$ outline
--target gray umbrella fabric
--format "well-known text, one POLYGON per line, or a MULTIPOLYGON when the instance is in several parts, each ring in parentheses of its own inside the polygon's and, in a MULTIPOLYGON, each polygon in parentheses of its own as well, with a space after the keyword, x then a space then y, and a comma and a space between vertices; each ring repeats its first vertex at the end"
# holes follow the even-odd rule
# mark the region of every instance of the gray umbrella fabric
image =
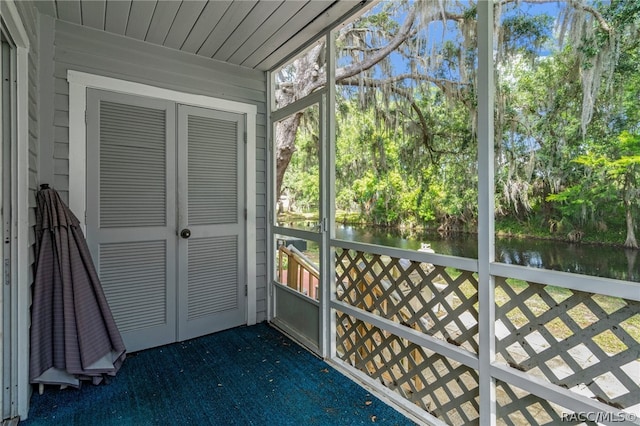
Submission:
POLYGON ((68 385, 79 387, 81 380, 88 380, 98 385, 106 375, 115 375, 125 358, 125 347, 110 310, 103 291, 78 220, 62 200, 57 192, 44 186, 37 194, 36 225, 36 270, 32 298, 32 317, 30 341, 30 383, 68 385))

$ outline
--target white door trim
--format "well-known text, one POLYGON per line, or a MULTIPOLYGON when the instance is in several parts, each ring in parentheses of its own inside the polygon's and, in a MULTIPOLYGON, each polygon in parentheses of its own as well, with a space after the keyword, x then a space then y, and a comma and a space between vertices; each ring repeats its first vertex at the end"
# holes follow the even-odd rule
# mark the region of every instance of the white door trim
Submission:
POLYGON ((254 105, 194 94, 190 94, 149 85, 70 70, 66 73, 69 84, 69 206, 79 219, 82 227, 85 232, 86 190, 86 125, 85 121, 86 101, 86 89, 91 88, 168 100, 187 105, 197 106, 242 114, 246 116, 246 188, 245 205, 247 210, 246 231, 246 253, 247 301, 247 325, 256 324, 257 309, 256 302, 256 196, 256 123, 257 107, 254 105))
POLYGON ((12 294, 11 307, 11 321, 14 325, 11 338, 11 359, 2 361, 12 363, 11 368, 15 375, 15 394, 12 393, 13 404, 12 415, 25 419, 28 415, 30 392, 28 372, 29 346, 30 300, 31 282, 29 252, 29 168, 28 161, 29 155, 28 102, 28 60, 30 45, 29 38, 13 0, 0 1, 0 14, 16 46, 17 83, 16 88, 16 118, 14 163, 11 172, 14 179, 12 199, 15 214, 12 218, 12 232, 13 240, 11 244, 12 256, 12 268, 11 279, 16 292, 12 294))

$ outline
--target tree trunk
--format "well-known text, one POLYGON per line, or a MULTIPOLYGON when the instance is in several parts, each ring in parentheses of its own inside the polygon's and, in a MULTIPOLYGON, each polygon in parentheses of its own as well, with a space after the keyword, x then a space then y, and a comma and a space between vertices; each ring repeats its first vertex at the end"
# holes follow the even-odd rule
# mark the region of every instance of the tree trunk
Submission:
POLYGON ((627 231, 626 242, 625 240, 624 246, 628 248, 632 248, 637 249, 639 248, 635 235, 635 221, 632 212, 632 204, 630 200, 625 200, 626 219, 627 231))
POLYGON ((625 179, 623 201, 625 207, 626 219, 627 231, 627 235, 626 240, 624 246, 628 248, 638 249, 639 247, 635 235, 635 221, 633 216, 632 189, 632 179, 630 174, 626 174, 625 179))
MULTIPOLYGON (((321 69, 321 57, 324 52, 324 43, 319 43, 306 54, 294 62, 294 67, 298 76, 297 80, 275 91, 276 102, 279 107, 288 105, 306 96, 312 92, 314 83, 320 78, 325 78, 321 69)), ((288 166, 295 151, 296 134, 302 117, 303 112, 298 112, 277 123, 275 133, 276 167, 276 197, 282 196, 282 182, 288 166)))
POLYGON ((295 143, 297 130, 302 116, 302 111, 283 120, 276 125, 275 139, 276 141, 276 195, 279 198, 282 194, 282 185, 285 174, 292 157, 296 149, 295 143))

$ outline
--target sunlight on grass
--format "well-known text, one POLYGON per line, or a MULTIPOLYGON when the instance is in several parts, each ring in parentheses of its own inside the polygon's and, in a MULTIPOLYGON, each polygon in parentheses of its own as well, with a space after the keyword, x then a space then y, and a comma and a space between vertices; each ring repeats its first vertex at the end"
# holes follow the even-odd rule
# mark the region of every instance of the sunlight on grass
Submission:
MULTIPOLYGON (((610 355, 617 354, 640 342, 640 313, 620 323, 619 327, 631 337, 623 340, 612 331, 604 332, 594 337, 593 341, 604 351, 610 355)), ((592 326, 601 320, 585 303, 579 303, 567 311, 567 315, 582 329, 592 326)), ((627 303, 620 298, 594 294, 591 298, 606 314, 610 315, 626 307, 627 303)), ((545 328, 559 341, 571 337, 575 332, 558 317, 544 324, 545 328)), ((554 286, 539 286, 558 305, 568 299, 574 294, 573 290, 554 286)), ((537 294, 529 298, 525 304, 534 316, 538 317, 549 311, 550 308, 541 296, 537 294)), ((515 327, 520 328, 530 323, 529 319, 521 309, 517 307, 506 313, 506 317, 515 327)), ((499 308, 510 302, 510 295, 502 288, 496 285, 495 296, 495 305, 499 308)), ((525 281, 509 278, 507 282, 514 294, 519 295, 531 285, 525 281)), ((476 288, 467 282, 459 288, 466 298, 473 297, 477 292, 476 288)), ((446 268, 446 272, 453 277, 459 276, 461 272, 455 268, 446 268)), ((458 306, 460 302, 454 300, 454 306, 458 306)))
MULTIPOLYGON (((592 339, 602 350, 611 355, 619 353, 640 342, 640 315, 635 315, 619 325, 631 338, 624 342, 611 329, 599 334, 592 339)), ((592 311, 586 303, 579 303, 567 311, 567 315, 582 329, 591 327, 603 318, 599 318, 597 314, 592 311)), ((595 294, 590 298, 609 316, 628 305, 623 299, 595 294)), ((558 317, 543 325, 559 341, 568 338, 574 333, 567 324, 558 317)), ((573 290, 552 286, 539 286, 558 304, 566 300, 574 294, 573 290)), ((550 309, 542 297, 535 295, 527 300, 525 304, 534 315, 538 317, 550 309)), ((513 309, 507 313, 507 318, 518 328, 525 326, 529 321, 524 313, 519 309, 513 309)), ((527 282, 508 278, 507 282, 514 292, 519 293, 529 286, 527 282)), ((509 297, 505 291, 498 287, 496 291, 496 304, 499 308, 509 301, 509 297)))

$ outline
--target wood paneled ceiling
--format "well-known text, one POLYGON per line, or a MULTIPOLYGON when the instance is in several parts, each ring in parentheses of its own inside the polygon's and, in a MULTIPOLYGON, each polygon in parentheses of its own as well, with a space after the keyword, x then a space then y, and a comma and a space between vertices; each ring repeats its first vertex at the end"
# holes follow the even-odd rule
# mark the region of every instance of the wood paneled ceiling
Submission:
POLYGON ((60 20, 180 50, 230 63, 260 70, 269 70, 296 51, 300 46, 314 40, 318 33, 364 8, 370 2, 358 0, 263 0, 259 1, 239 0, 224 1, 218 0, 36 0, 36 6, 40 12, 60 20))

